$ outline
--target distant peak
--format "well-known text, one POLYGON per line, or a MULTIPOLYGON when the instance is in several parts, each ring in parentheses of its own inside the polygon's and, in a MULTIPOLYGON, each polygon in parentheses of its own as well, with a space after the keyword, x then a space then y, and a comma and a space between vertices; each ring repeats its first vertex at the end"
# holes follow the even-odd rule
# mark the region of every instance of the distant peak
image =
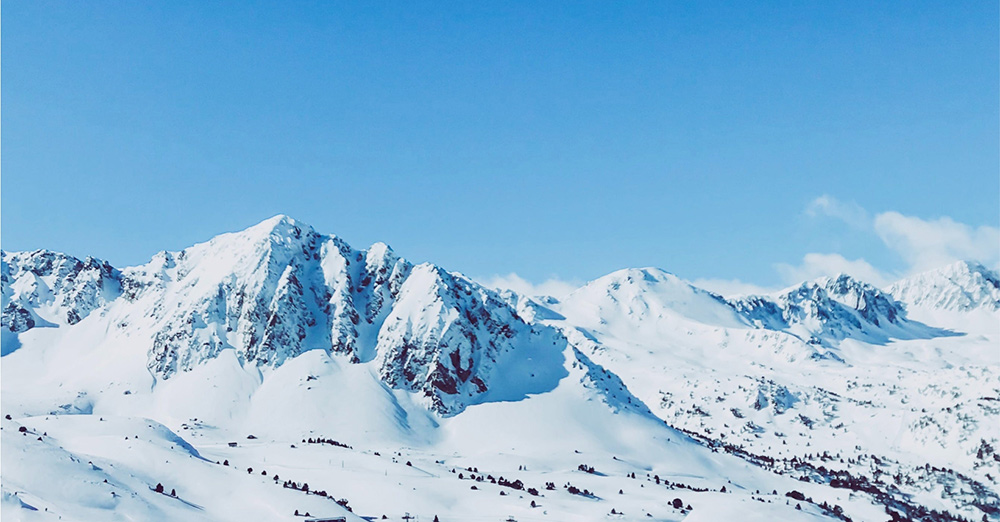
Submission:
POLYGON ((311 226, 303 222, 297 220, 285 214, 278 214, 270 218, 264 220, 251 228, 272 229, 270 230, 277 229, 292 228, 296 227, 302 229, 312 229, 311 226))
POLYGON ((898 282, 893 286, 898 286, 909 281, 939 278, 952 279, 957 277, 978 275, 987 280, 997 280, 998 276, 997 272, 974 260, 961 260, 939 268, 926 271, 909 277, 898 282))
POLYGON ((289 216, 282 214, 278 214, 241 231, 235 233, 234 236, 246 238, 255 242, 265 240, 272 240, 276 238, 284 239, 289 237, 296 238, 314 233, 313 228, 306 223, 296 220, 289 216))
POLYGON ((954 273, 977 273, 985 276, 996 277, 996 272, 990 269, 979 262, 974 260, 962 260, 945 267, 943 270, 954 273))
POLYGON ((393 250, 390 246, 383 242, 377 242, 368 247, 368 253, 370 257, 381 258, 395 254, 393 250))
POLYGON ((680 280, 677 276, 669 272, 659 268, 653 267, 642 267, 640 268, 629 268, 618 270, 598 279, 599 280, 620 280, 643 281, 652 283, 659 282, 666 280, 680 280))
POLYGON ((910 305, 959 311, 966 311, 975 309, 1000 310, 1000 274, 975 261, 959 261, 949 265, 933 270, 914 275, 905 279, 898 281, 889 287, 889 291, 897 298, 910 305))

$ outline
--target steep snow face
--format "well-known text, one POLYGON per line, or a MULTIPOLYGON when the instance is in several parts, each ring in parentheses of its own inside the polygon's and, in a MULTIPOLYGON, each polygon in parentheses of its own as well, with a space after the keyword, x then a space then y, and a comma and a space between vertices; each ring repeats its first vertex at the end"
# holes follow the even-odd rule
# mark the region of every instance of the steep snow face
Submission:
POLYGON ((1 252, 0 284, 3 302, 3 329, 13 333, 21 333, 40 326, 75 325, 96 309, 101 307, 117 297, 121 289, 119 272, 106 262, 89 257, 83 261, 67 255, 44 250, 39 250, 32 252, 1 252))
POLYGON ((445 414, 455 414, 490 389, 490 381, 497 377, 498 362, 503 356, 532 343, 532 328, 521 319, 514 310, 495 293, 460 275, 448 273, 430 264, 423 264, 414 268, 402 286, 395 304, 378 336, 376 349, 380 375, 384 381, 395 387, 422 392, 430 401, 435 410, 445 414))
POLYGON ((783 292, 776 297, 754 296, 733 299, 730 304, 756 326, 769 329, 789 331, 812 343, 827 346, 847 338, 860 338, 882 342, 896 335, 906 335, 901 328, 907 325, 905 310, 889 295, 875 287, 842 274, 834 278, 823 278, 803 284, 783 292))
POLYGON ((321 284, 320 252, 330 252, 330 256, 350 255, 350 249, 336 238, 324 237, 286 217, 278 217, 264 222, 241 233, 227 234, 179 252, 158 254, 149 264, 125 271, 127 282, 126 299, 135 303, 120 324, 152 330, 149 367, 159 377, 166 378, 216 356, 225 348, 235 349, 241 361, 261 366, 277 365, 311 347, 330 347, 333 327, 343 326, 329 320, 320 312, 327 307, 333 289, 321 284))
POLYGON ((161 252, 147 265, 125 270, 124 299, 129 302, 118 325, 152 331, 149 369, 164 380, 218 355, 224 349, 234 349, 242 363, 271 368, 310 349, 320 349, 348 355, 355 363, 371 359, 373 341, 412 266, 381 243, 366 251, 356 251, 338 237, 317 234, 312 228, 285 216, 278 216, 241 232, 221 235, 209 241, 175 253, 161 252))
POLYGON ((888 292, 897 299, 911 307, 919 307, 961 312, 976 310, 996 311, 1000 309, 1000 275, 976 262, 961 261, 939 269, 926 272, 899 281, 888 287, 888 292))

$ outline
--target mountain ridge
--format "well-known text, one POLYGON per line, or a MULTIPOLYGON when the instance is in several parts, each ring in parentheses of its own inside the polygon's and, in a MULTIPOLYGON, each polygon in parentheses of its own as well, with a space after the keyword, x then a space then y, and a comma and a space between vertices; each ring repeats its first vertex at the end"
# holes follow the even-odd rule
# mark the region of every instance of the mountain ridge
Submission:
POLYGON ((992 460, 1000 441, 990 431, 1000 390, 994 381, 998 282, 995 272, 973 263, 958 263, 881 289, 843 274, 812 280, 769 295, 725 298, 656 267, 625 269, 595 279, 561 299, 490 289, 462 274, 428 263, 413 264, 381 242, 362 249, 280 214, 242 231, 226 233, 176 252, 161 251, 143 265, 118 268, 96 258, 79 259, 53 251, 2 252, 4 408, 31 424, 52 416, 147 417, 172 428, 213 437, 252 433, 257 438, 294 442, 329 433, 350 440, 422 448, 441 456, 537 447, 547 455, 566 449, 553 442, 565 437, 592 450, 627 456, 650 455, 697 470, 707 482, 748 465, 757 484, 767 484, 759 472, 818 487, 846 474, 869 481, 874 503, 892 510, 916 497, 919 506, 942 506, 963 516, 1000 512, 1000 498, 982 492, 998 486, 1000 460, 992 460), (900 476, 889 490, 881 485, 881 476, 900 476), (879 424, 898 427, 898 435, 872 429, 879 424), (828 454, 844 455, 837 470, 828 454), (948 323, 955 315, 977 319, 948 323))

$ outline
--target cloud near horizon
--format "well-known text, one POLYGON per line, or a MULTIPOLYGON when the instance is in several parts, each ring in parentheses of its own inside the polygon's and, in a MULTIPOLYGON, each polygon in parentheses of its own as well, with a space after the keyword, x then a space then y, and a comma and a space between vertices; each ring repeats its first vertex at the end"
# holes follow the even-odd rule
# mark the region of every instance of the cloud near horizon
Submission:
MULTIPOLYGON (((976 261, 996 270, 1000 264, 1000 229, 986 225, 975 227, 956 221, 947 216, 929 220, 890 211, 873 214, 854 202, 843 202, 830 195, 822 195, 811 201, 804 209, 804 214, 813 218, 831 218, 842 222, 861 232, 876 235, 889 250, 899 255, 906 265, 901 271, 890 271, 878 268, 863 258, 849 259, 838 253, 809 252, 797 264, 777 262, 773 266, 782 283, 780 287, 768 287, 737 279, 701 278, 691 281, 694 285, 725 296, 774 293, 785 287, 826 276, 831 277, 844 273, 879 287, 884 287, 904 277, 964 260, 976 261)), ((486 286, 510 290, 530 296, 548 296, 562 298, 581 286, 582 282, 551 278, 537 285, 514 273, 478 279, 486 286)))
POLYGON ((511 290, 517 293, 534 297, 543 296, 549 296, 561 299, 581 286, 583 282, 551 278, 537 284, 529 282, 514 272, 504 275, 497 274, 483 278, 475 278, 483 285, 490 288, 511 290))
POLYGON ((956 221, 947 216, 928 220, 891 211, 882 212, 871 217, 867 210, 853 202, 843 202, 829 195, 822 195, 809 203, 804 211, 807 216, 833 218, 860 230, 877 235, 886 247, 901 257, 907 266, 901 273, 892 273, 878 269, 862 258, 850 260, 837 253, 807 253, 798 265, 779 263, 774 266, 786 283, 793 284, 802 280, 845 273, 879 286, 885 286, 896 280, 921 272, 938 268, 957 261, 970 260, 995 268, 1000 260, 1000 229, 985 225, 976 228, 956 221))
POLYGON ((775 268, 785 283, 790 285, 827 276, 831 277, 843 273, 879 287, 887 286, 899 278, 882 272, 863 259, 850 260, 839 254, 808 253, 803 258, 802 262, 797 265, 782 263, 775 264, 775 268))
POLYGON ((898 253, 909 265, 911 272, 927 271, 960 260, 977 260, 987 266, 995 266, 1000 260, 1000 229, 984 225, 976 228, 955 221, 948 217, 942 217, 935 220, 925 220, 891 211, 878 214, 873 221, 874 230, 887 247, 898 253))

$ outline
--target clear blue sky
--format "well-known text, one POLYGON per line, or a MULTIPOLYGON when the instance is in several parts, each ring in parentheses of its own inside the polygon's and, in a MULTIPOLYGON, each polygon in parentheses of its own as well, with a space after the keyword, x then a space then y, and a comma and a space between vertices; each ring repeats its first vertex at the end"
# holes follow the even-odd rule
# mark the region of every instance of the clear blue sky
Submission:
POLYGON ((890 269, 903 263, 873 235, 803 214, 810 201, 824 193, 876 213, 891 210, 928 220, 946 215, 963 224, 997 227, 1000 210, 1000 106, 997 2, 349 2, 59 2, 10 0, 2 9, 2 246, 9 250, 47 248, 108 259, 116 265, 139 264, 161 249, 178 249, 283 212, 361 247, 383 240, 407 257, 475 275, 515 272, 535 282, 553 276, 583 281, 626 266, 658 265, 687 278, 716 277, 775 284, 774 263, 797 263, 807 252, 836 252, 890 269))

